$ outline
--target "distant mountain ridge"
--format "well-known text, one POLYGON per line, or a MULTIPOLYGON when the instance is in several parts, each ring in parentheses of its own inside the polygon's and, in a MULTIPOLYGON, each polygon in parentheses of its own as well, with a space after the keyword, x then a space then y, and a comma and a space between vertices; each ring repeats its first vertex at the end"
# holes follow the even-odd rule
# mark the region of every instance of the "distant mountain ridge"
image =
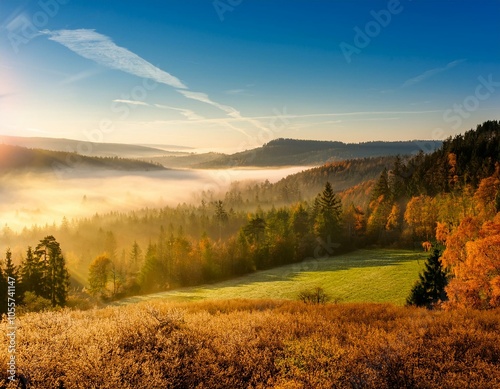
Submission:
POLYGON ((37 149, 30 149, 18 146, 0 144, 0 174, 7 173, 14 171, 45 171, 49 170, 56 171, 62 171, 66 169, 78 169, 136 171, 164 170, 165 167, 143 161, 113 157, 93 157, 85 156, 74 153, 37 149))
MULTIPOLYGON (((29 137, 23 137, 0 135, 0 143, 28 148, 49 150, 53 151, 70 152, 75 152, 82 155, 97 157, 113 157, 136 158, 144 158, 169 154, 169 152, 163 149, 150 146, 114 143, 92 142, 61 138, 29 137)), ((180 147, 178 146, 172 146, 173 149, 180 147)))
POLYGON ((424 148, 426 152, 431 152, 437 149, 442 145, 442 141, 404 141, 388 142, 380 141, 357 143, 345 143, 337 141, 323 141, 288 139, 281 138, 272 141, 258 148, 216 158, 215 160, 203 163, 196 167, 209 168, 216 168, 238 166, 260 166, 319 165, 326 163, 350 159, 415 154, 424 148))
POLYGON ((210 153, 175 156, 152 157, 147 159, 161 164, 166 167, 178 167, 208 169, 219 169, 239 167, 271 167, 294 166, 314 166, 351 159, 401 155, 413 155, 421 151, 432 152, 441 147, 442 142, 430 140, 398 141, 378 141, 358 143, 346 143, 335 141, 301 140, 280 138, 271 141, 257 148, 232 154, 210 153))
POLYGON ((231 154, 211 152, 196 154, 186 147, 181 146, 151 146, 111 143, 88 142, 68 139, 34 137, 30 138, 22 137, 4 136, 0 135, 0 143, 36 149, 75 153, 91 157, 110 157, 131 158, 162 165, 169 168, 221 169, 239 167, 272 167, 295 166, 317 166, 322 164, 351 159, 388 156, 417 154, 419 151, 432 152, 441 147, 442 142, 430 140, 398 141, 377 141, 357 143, 346 143, 338 141, 328 141, 289 139, 281 138, 273 140, 257 148, 231 154), (166 150, 169 147, 173 150, 166 150))

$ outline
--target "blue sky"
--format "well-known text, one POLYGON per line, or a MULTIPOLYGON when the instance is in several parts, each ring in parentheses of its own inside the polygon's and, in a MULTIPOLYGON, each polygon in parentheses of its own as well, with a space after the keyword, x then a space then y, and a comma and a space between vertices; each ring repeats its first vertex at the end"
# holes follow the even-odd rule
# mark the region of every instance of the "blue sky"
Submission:
POLYGON ((45 0, 39 1, 0 0, 0 133, 10 135, 61 137, 95 141, 152 144, 173 144, 204 148, 237 150, 254 147, 278 137, 356 142, 374 140, 440 139, 466 130, 487 119, 499 119, 500 87, 500 1, 334 1, 264 1, 250 0, 114 1, 45 0))

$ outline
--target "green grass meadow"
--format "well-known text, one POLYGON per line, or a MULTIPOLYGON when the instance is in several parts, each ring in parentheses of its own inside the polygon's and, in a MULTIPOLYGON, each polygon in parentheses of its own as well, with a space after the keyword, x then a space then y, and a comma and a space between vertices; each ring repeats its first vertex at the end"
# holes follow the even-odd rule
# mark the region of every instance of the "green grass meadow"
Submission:
POLYGON ((181 289, 124 299, 113 304, 121 305, 156 299, 161 299, 183 301, 209 299, 290 299, 295 300, 301 291, 317 287, 323 288, 333 302, 387 302, 399 305, 404 305, 407 297, 421 270, 428 254, 414 251, 386 249, 373 249, 371 250, 358 250, 354 252, 329 258, 310 259, 300 263, 258 272, 238 278, 213 284, 181 289))

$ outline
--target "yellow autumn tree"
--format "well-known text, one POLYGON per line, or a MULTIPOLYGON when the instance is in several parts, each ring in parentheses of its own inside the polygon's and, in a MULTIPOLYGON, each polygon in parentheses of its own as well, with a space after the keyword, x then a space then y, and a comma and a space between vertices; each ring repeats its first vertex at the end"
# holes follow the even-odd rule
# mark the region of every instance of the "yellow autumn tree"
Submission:
POLYGON ((434 199, 425 195, 414 197, 409 201, 404 215, 404 219, 409 226, 412 232, 412 235, 417 238, 428 241, 435 235, 435 229, 438 216, 438 210, 434 199))
POLYGON ((488 220, 492 218, 497 211, 496 206, 496 199, 500 190, 500 165, 497 164, 495 173, 491 176, 481 180, 480 184, 474 195, 475 209, 479 217, 483 220, 488 220))

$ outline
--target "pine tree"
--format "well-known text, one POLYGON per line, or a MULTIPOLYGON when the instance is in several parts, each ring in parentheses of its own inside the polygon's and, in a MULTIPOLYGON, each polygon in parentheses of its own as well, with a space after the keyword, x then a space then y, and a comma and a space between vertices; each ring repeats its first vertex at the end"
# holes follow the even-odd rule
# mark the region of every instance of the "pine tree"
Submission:
POLYGON ((389 201, 391 196, 391 192, 389 188, 389 182, 388 173, 386 168, 384 168, 384 169, 380 175, 378 180, 373 189, 371 196, 371 201, 376 200, 381 196, 383 196, 383 201, 389 201))
POLYGON ((304 208, 302 204, 298 204, 300 205, 293 211, 292 216, 292 224, 293 230, 297 238, 300 239, 304 236, 309 232, 309 214, 304 208))
POLYGON ((22 296, 21 285, 19 277, 19 269, 14 264, 12 258, 12 253, 10 249, 7 249, 6 254, 4 273, 5 280, 9 283, 13 280, 16 286, 15 291, 15 295, 16 303, 19 304, 22 300, 22 296))
POLYGON ((22 263, 19 270, 19 274, 21 281, 22 289, 23 293, 26 292, 31 292, 39 296, 43 294, 42 278, 43 276, 43 265, 40 261, 40 258, 35 256, 31 247, 28 247, 26 257, 22 263))
POLYGON ((244 232, 248 238, 250 243, 255 243, 258 245, 261 243, 264 237, 267 223, 263 218, 256 216, 249 220, 247 224, 243 229, 244 232))
POLYGON ((158 258, 158 254, 157 245, 149 243, 146 253, 144 262, 139 275, 139 283, 140 283, 142 292, 155 292, 161 290, 164 285, 164 275, 165 269, 161 265, 161 263, 158 258))
POLYGON ((224 206, 223 202, 219 200, 215 202, 215 218, 218 224, 219 228, 219 240, 221 240, 222 234, 222 227, 228 220, 228 215, 224 208, 224 206))
POLYGON ((340 200, 333 191, 331 184, 327 182, 322 193, 318 199, 319 211, 316 217, 314 229, 317 236, 325 241, 333 241, 337 239, 340 234, 341 228, 341 222, 342 208, 340 200))
POLYGON ((447 299, 445 288, 448 283, 448 275, 446 271, 442 266, 440 258, 442 254, 440 250, 435 248, 433 252, 426 262, 424 271, 419 276, 419 281, 414 286, 407 300, 407 305, 412 305, 430 308, 439 301, 446 301, 447 299))
POLYGON ((59 244, 53 236, 48 236, 40 241, 35 250, 35 255, 42 265, 41 290, 40 296, 50 300, 53 306, 64 306, 67 300, 69 289, 69 275, 61 249, 59 244))
POLYGON ((129 257, 129 261, 132 272, 134 272, 138 271, 140 264, 142 261, 142 251, 137 241, 134 241, 129 257))
POLYGON ((12 253, 10 249, 7 249, 6 253, 5 266, 5 267, 4 271, 6 279, 13 278, 17 280, 18 272, 16 267, 13 263, 12 258, 12 253))
POLYGON ((408 176, 405 165, 398 154, 395 159, 394 165, 389 180, 389 186, 392 196, 394 200, 398 200, 406 194, 406 183, 405 181, 408 176))

